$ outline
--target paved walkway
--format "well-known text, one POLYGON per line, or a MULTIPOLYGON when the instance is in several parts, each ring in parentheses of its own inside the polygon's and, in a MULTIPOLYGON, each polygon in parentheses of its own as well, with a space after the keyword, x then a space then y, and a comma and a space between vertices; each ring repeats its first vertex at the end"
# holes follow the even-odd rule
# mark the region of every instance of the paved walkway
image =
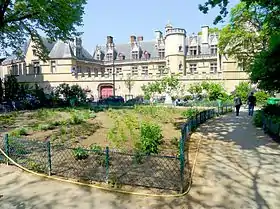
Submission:
POLYGON ((13 167, 8 167, 4 165, 0 165, 0 208, 7 209, 70 209, 74 208, 89 209, 173 209, 242 209, 276 209, 280 208, 280 145, 272 142, 262 131, 255 128, 251 125, 251 120, 245 112, 241 112, 241 116, 237 118, 232 114, 227 115, 213 120, 206 123, 199 128, 198 133, 192 135, 193 138, 201 139, 201 146, 197 164, 193 181, 193 186, 188 196, 181 198, 154 198, 115 194, 85 187, 80 187, 75 185, 42 179, 23 172, 13 167))

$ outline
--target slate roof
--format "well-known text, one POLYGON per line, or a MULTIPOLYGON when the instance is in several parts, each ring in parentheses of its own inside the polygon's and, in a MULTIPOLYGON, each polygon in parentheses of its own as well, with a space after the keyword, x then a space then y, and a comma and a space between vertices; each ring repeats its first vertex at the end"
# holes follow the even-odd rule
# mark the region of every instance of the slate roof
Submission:
MULTIPOLYGON (((142 51, 143 52, 147 51, 150 55, 150 57, 158 57, 158 52, 155 46, 156 43, 158 43, 154 40, 155 41, 142 41, 139 46, 142 51)), ((131 44, 129 43, 125 44, 115 44, 115 50, 117 53, 118 54, 120 53, 125 56, 125 59, 132 59, 131 48, 131 44)), ((101 47, 100 45, 101 50, 105 55, 106 53, 106 45, 102 45, 101 47)), ((97 59, 97 51, 95 50, 93 57, 95 59, 97 59)))
MULTIPOLYGON (((50 53, 49 52, 49 57, 54 59, 55 58, 75 58, 73 51, 73 45, 69 43, 65 42, 59 40, 55 42, 49 42, 47 38, 42 37, 42 40, 44 45, 48 50, 50 53)), ((2 64, 8 64, 12 61, 18 61, 23 59, 27 52, 28 48, 30 44, 30 40, 29 40, 23 45, 22 49, 23 53, 23 57, 19 57, 16 55, 12 55, 5 59, 2 64)), ((85 49, 82 46, 81 54, 79 57, 75 57, 81 60, 92 60, 93 58, 89 52, 85 49)))

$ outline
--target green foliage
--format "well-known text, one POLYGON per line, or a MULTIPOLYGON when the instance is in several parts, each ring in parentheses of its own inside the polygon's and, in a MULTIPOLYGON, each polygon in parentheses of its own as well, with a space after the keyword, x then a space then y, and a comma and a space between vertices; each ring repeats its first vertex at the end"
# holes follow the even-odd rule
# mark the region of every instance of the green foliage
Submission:
POLYGON ((172 75, 169 77, 165 77, 159 81, 155 81, 146 85, 143 85, 141 88, 144 93, 144 98, 147 99, 152 99, 155 95, 156 94, 161 94, 165 92, 169 91, 168 93, 172 94, 175 91, 179 88, 180 88, 180 85, 179 80, 177 76, 172 75))
POLYGON ((159 146, 163 137, 162 135, 162 131, 159 125, 151 123, 152 122, 142 122, 141 126, 140 127, 140 134, 139 149, 143 152, 141 153, 149 154, 153 154, 151 153, 158 154, 159 152, 159 146))
POLYGON ((196 95, 198 96, 202 94, 203 91, 206 91, 207 97, 210 101, 212 101, 223 98, 226 94, 224 89, 222 85, 218 83, 212 82, 204 82, 200 83, 192 84, 188 90, 191 94, 196 95))
POLYGON ((133 156, 133 163, 138 164, 142 164, 144 161, 144 157, 143 152, 142 154, 140 150, 136 150, 133 156))
POLYGON ((28 135, 28 129, 23 127, 21 128, 15 129, 8 134, 11 135, 13 137, 25 136, 28 135))
POLYGON ((267 100, 269 97, 270 96, 269 93, 268 93, 264 91, 258 91, 256 92, 255 92, 254 96, 256 97, 257 103, 257 104, 262 106, 266 104, 267 102, 267 100))
POLYGON ((257 110, 254 115, 253 122, 256 127, 262 127, 263 123, 262 122, 262 113, 263 115, 262 111, 257 110))
POLYGON ((254 61, 250 67, 250 79, 251 79, 253 83, 257 83, 259 88, 268 91, 274 91, 279 92, 280 90, 280 73, 279 75, 280 63, 279 59, 280 53, 280 32, 276 35, 271 37, 270 43, 269 44, 267 48, 258 53, 255 57, 254 61))
POLYGON ((193 117, 200 112, 198 109, 192 108, 190 108, 182 112, 182 116, 188 118, 192 118, 193 117))
POLYGON ((55 89, 54 94, 55 95, 58 97, 60 94, 64 98, 68 106, 75 106, 84 103, 86 99, 86 92, 78 85, 74 85, 70 86, 69 84, 64 83, 62 84, 61 84, 55 89))
POLYGON ((6 101, 11 100, 13 100, 17 98, 19 90, 19 85, 16 77, 12 75, 8 75, 4 81, 4 98, 6 101))
POLYGON ((188 90, 192 95, 200 95, 202 92, 203 88, 201 84, 199 83, 195 83, 197 84, 191 84, 188 90))
MULTIPOLYGON (((264 17, 264 22, 269 23, 270 30, 279 29, 280 22, 279 15, 279 3, 277 4, 278 3, 274 1, 260 0, 240 0, 248 7, 250 7, 257 4, 262 6, 264 8, 262 13, 266 14, 265 19, 264 17)), ((227 16, 228 12, 228 8, 230 1, 231 0, 208 0, 203 4, 199 4, 199 10, 203 12, 204 14, 208 13, 210 9, 217 7, 221 8, 220 9, 220 10, 214 21, 214 24, 216 24, 224 20, 222 19, 227 16)))
POLYGON ((266 105, 263 109, 264 113, 270 116, 276 116, 280 117, 280 105, 266 105))
POLYGON ((31 170, 37 172, 41 173, 39 172, 42 172, 43 174, 44 170, 43 166, 39 163, 33 160, 29 159, 27 162, 27 167, 31 170))
POLYGON ((256 53, 264 48, 268 40, 267 24, 264 23, 264 21, 266 14, 263 7, 257 4, 253 4, 249 7, 246 6, 246 3, 242 2, 233 7, 231 11, 230 16, 230 23, 223 28, 220 34, 219 42, 218 46, 221 54, 225 54, 236 59, 241 66, 247 70, 253 60, 256 53))
POLYGON ((46 0, 34 1, 9 1, 0 1, 0 51, 4 51, 11 48, 21 58, 23 52, 21 46, 30 36, 35 45, 36 53, 40 58, 45 59, 47 58, 48 51, 39 34, 42 31, 52 41, 60 39, 64 41, 72 39, 71 38, 80 34, 76 31, 76 27, 82 26, 82 19, 84 12, 84 7, 87 1, 85 0, 54 0, 50 1, 46 0))
POLYGON ((80 147, 73 149, 73 154, 76 160, 83 160, 88 158, 89 156, 87 149, 86 151, 83 147, 80 147))
POLYGON ((15 123, 17 116, 18 118, 18 113, 16 112, 11 112, 13 113, 5 114, 0 114, 0 125, 2 126, 7 125, 5 126, 13 125, 15 123))
POLYGON ((239 85, 238 84, 235 88, 235 95, 241 96, 240 97, 243 103, 245 103, 247 101, 248 95, 249 95, 251 91, 251 87, 249 83, 247 82, 240 82, 239 85))

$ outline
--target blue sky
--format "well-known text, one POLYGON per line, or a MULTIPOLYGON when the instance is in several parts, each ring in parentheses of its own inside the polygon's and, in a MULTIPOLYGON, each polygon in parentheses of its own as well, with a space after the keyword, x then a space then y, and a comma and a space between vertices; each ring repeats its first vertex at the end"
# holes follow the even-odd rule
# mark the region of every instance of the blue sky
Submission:
MULTIPOLYGON (((106 41, 106 36, 109 35, 113 36, 115 43, 128 43, 130 35, 143 36, 145 40, 154 40, 154 30, 163 30, 168 20, 175 27, 180 27, 185 29, 190 34, 194 32, 197 33, 202 25, 206 25, 213 26, 213 22, 214 18, 218 12, 218 9, 214 9, 205 15, 198 10, 198 4, 207 1, 205 0, 141 0, 137 1, 121 0, 100 1, 88 0, 88 4, 86 5, 84 19, 84 26, 79 29, 83 32, 83 45, 91 54, 97 44, 104 44, 106 41)), ((238 2, 238 0, 232 0, 230 7, 238 2)), ((223 24, 218 25, 220 28, 223 24)))

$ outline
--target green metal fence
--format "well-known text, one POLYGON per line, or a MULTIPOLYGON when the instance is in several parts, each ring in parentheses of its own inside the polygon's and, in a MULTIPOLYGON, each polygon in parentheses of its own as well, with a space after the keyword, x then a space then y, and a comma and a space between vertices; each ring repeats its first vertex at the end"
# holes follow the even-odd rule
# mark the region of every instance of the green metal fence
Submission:
POLYGON ((274 137, 276 139, 280 140, 280 125, 279 121, 277 121, 272 117, 268 115, 264 114, 264 112, 262 112, 262 118, 263 130, 267 133, 268 133, 274 137))
POLYGON ((107 147, 103 150, 94 148, 90 149, 72 148, 64 146, 53 145, 50 141, 36 141, 16 138, 6 135, 0 143, 0 148, 3 149, 8 156, 19 164, 33 171, 49 175, 53 175, 91 182, 105 182, 115 187, 123 185, 133 185, 172 190, 183 192, 186 190, 191 181, 190 176, 191 168, 190 170, 188 151, 189 137, 192 130, 209 119, 217 115, 230 111, 230 107, 223 107, 225 108, 215 110, 215 109, 206 110, 201 112, 186 122, 182 129, 182 136, 180 142, 179 156, 146 155, 139 153, 125 153, 116 151, 107 147))

